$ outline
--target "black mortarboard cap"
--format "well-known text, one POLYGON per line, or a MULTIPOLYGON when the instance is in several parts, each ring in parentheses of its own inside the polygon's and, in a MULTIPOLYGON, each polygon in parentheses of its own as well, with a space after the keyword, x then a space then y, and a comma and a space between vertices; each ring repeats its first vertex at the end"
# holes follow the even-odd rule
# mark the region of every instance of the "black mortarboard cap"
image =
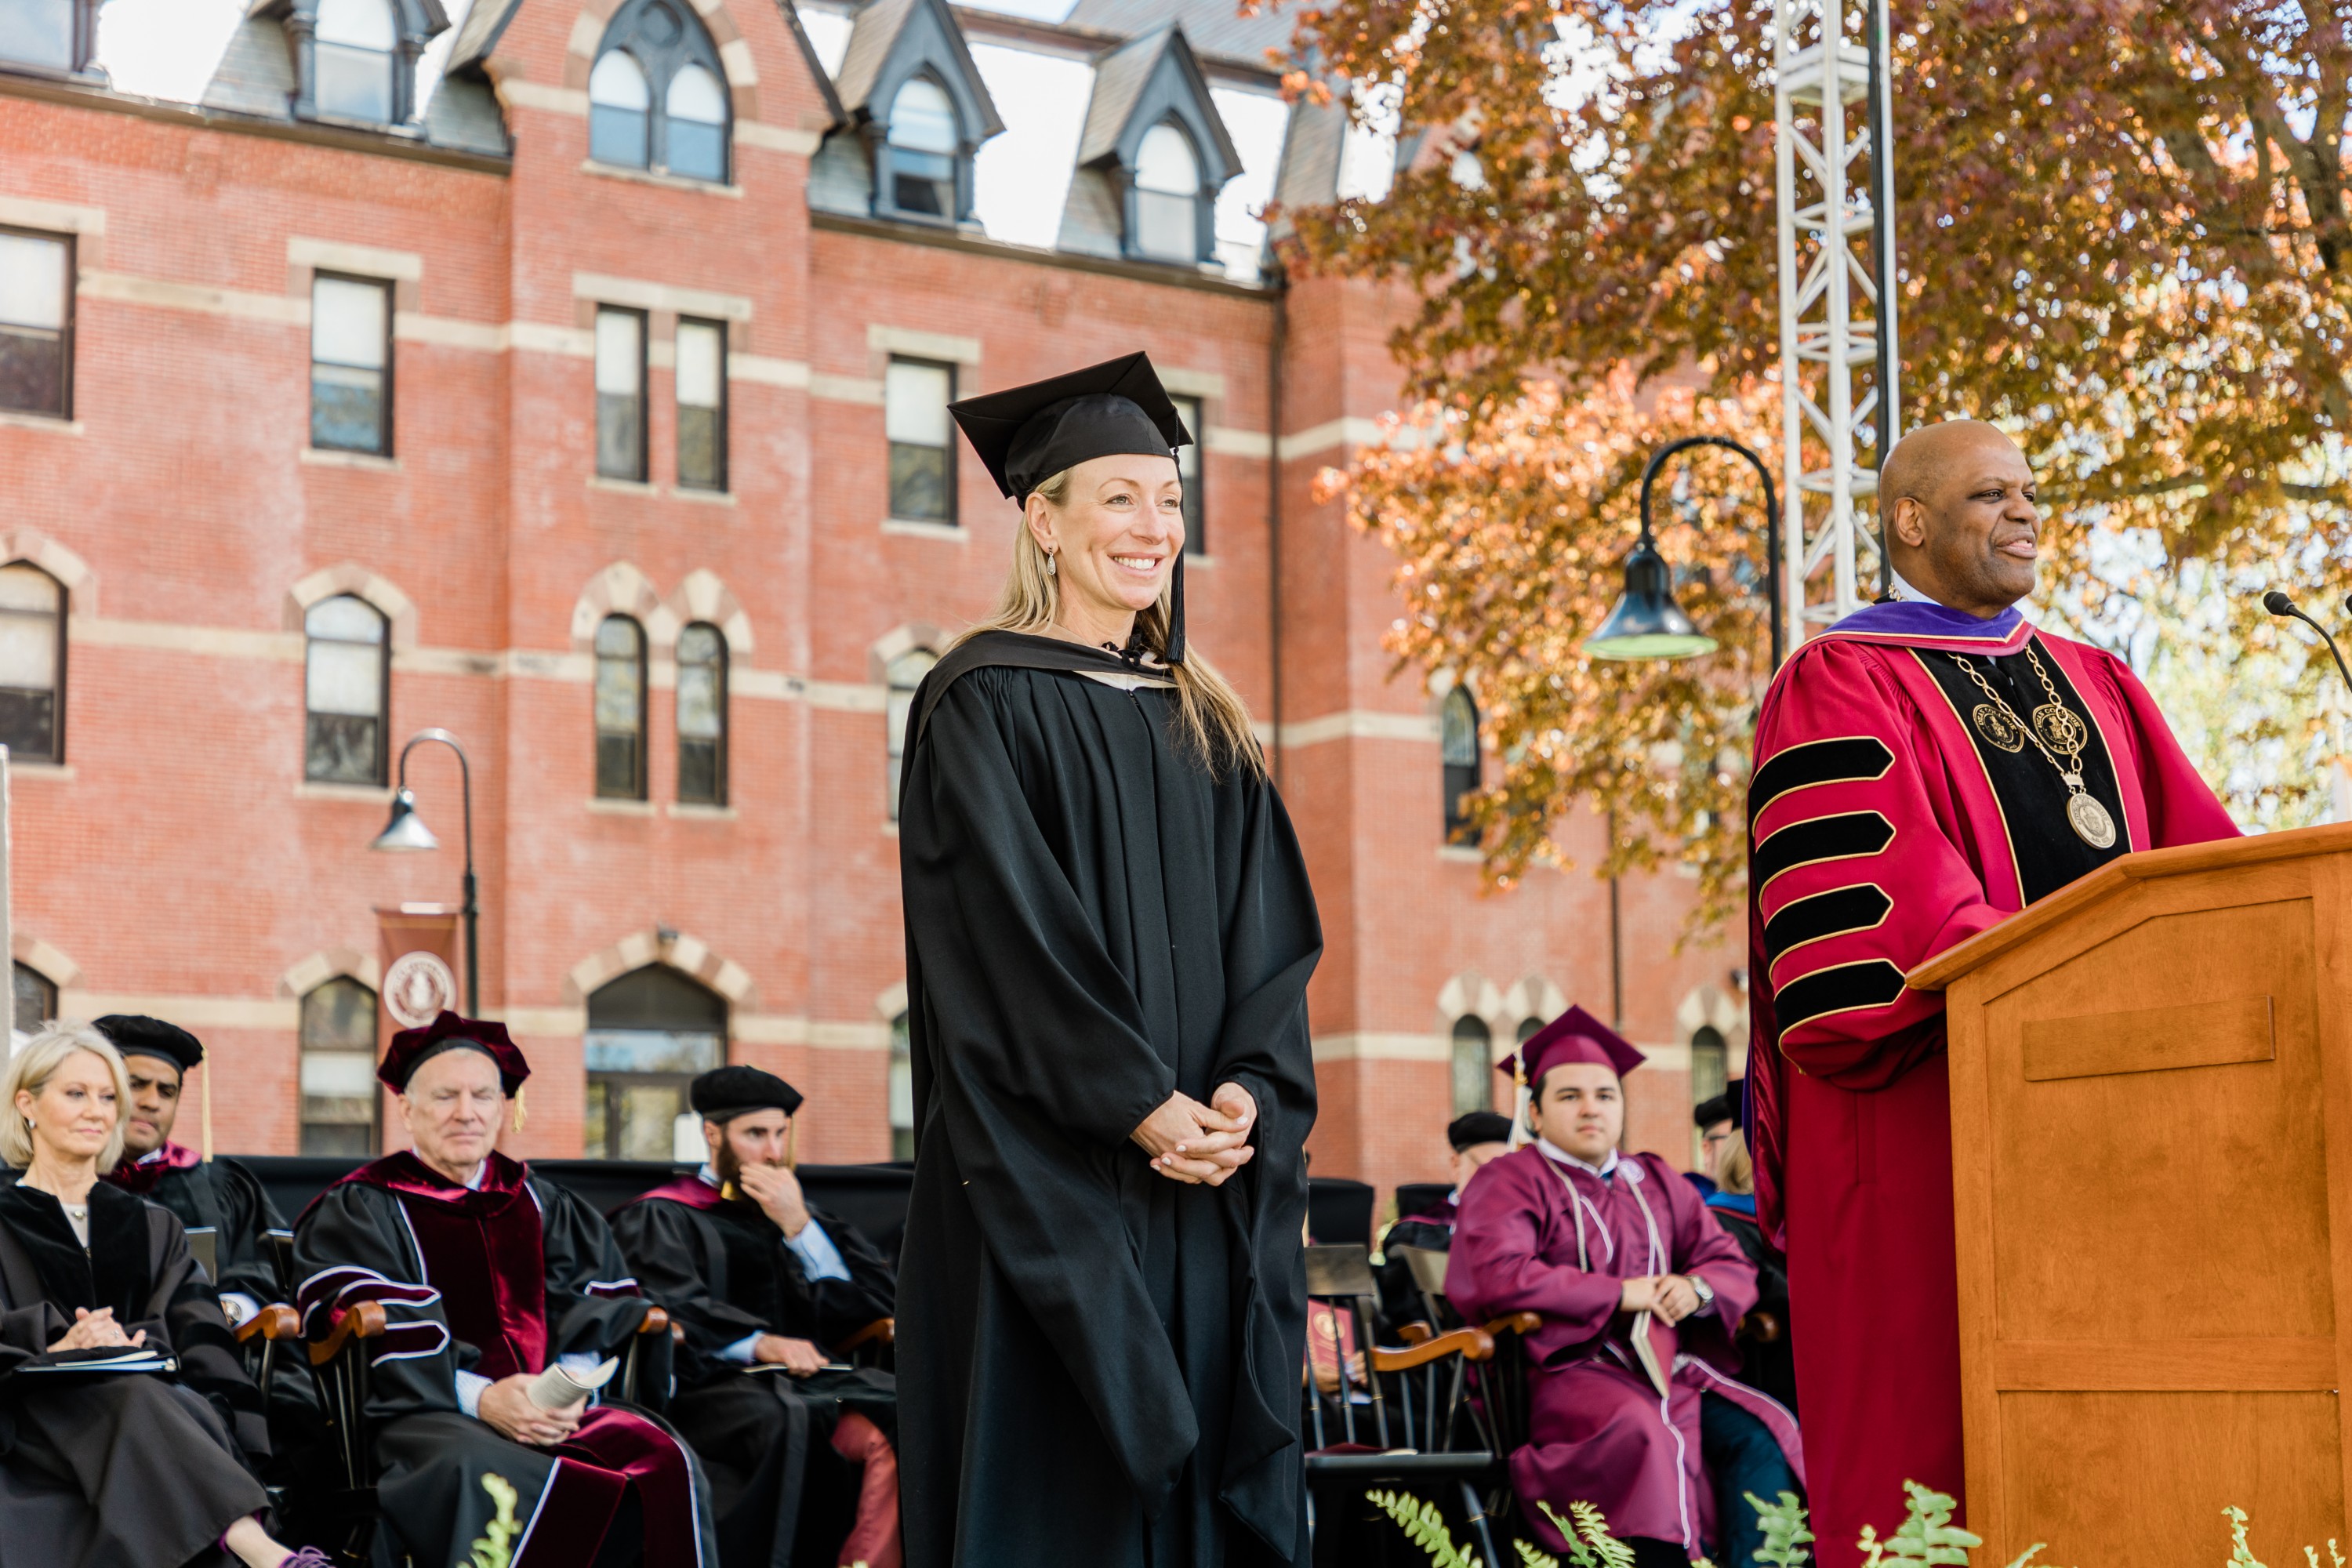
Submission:
MULTIPOLYGON (((1169 456, 1194 440, 1143 351, 1064 374, 950 404, 951 415, 1004 496, 1021 505, 1042 481, 1091 458, 1129 454, 1169 456)), ((1170 626, 1162 659, 1171 666, 1182 663, 1185 643, 1183 563, 1181 552, 1171 568, 1170 626)))
POLYGON ((1738 1121, 1737 1101, 1732 1098, 1737 1087, 1725 1093, 1711 1097, 1697 1103, 1694 1110, 1694 1124, 1701 1131, 1725 1121, 1738 1121))
POLYGON ((1458 1152, 1477 1145, 1491 1142, 1508 1142, 1513 1126, 1509 1118, 1489 1110, 1467 1112, 1450 1123, 1447 1129, 1447 1138, 1452 1148, 1458 1152))
POLYGON ((202 1043, 189 1031, 165 1021, 144 1016, 110 1015, 94 1020, 94 1026, 112 1043, 121 1056, 141 1055, 173 1062, 184 1074, 205 1059, 202 1043))
POLYGON ((693 1079, 689 1089, 689 1103, 695 1111, 709 1120, 723 1121, 751 1111, 778 1108, 789 1115, 795 1114, 804 1100, 800 1092, 778 1076, 750 1065, 733 1064, 709 1071, 693 1079))

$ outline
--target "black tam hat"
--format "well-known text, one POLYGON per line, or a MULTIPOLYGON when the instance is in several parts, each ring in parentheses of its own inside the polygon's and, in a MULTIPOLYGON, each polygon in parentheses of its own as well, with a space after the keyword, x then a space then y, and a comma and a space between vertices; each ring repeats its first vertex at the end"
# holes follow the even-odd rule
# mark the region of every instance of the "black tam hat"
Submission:
POLYGON ((1510 1119, 1492 1110, 1472 1111, 1454 1121, 1447 1128, 1447 1138, 1452 1148, 1457 1152, 1480 1144, 1509 1142, 1512 1129, 1510 1119))
MULTIPOLYGON (((1041 482, 1090 458, 1123 455, 1174 456, 1175 449, 1195 441, 1144 353, 1139 352, 1065 374, 950 404, 950 412, 1004 496, 1021 505, 1041 482)), ((1181 552, 1171 568, 1170 629, 1162 658, 1170 665, 1181 663, 1184 646, 1183 563, 1181 552)))
POLYGON ((739 1064, 716 1068, 695 1079, 688 1089, 691 1108, 707 1120, 722 1122, 750 1112, 772 1109, 781 1110, 788 1115, 795 1114, 804 1100, 802 1094, 780 1077, 754 1067, 739 1064))
POLYGON ((141 1055, 170 1061, 184 1074, 203 1061, 205 1051, 198 1038, 185 1029, 165 1021, 145 1016, 110 1015, 95 1019, 94 1026, 114 1045, 121 1056, 141 1055))
POLYGON ((1694 1109, 1694 1123, 1701 1131, 1721 1121, 1730 1121, 1738 1123, 1738 1106, 1734 1097, 1736 1088, 1699 1102, 1694 1109))
POLYGON ((452 1049, 473 1049, 489 1057, 499 1067, 502 1093, 512 1099, 531 1072, 527 1061, 501 1023, 467 1019, 445 1009, 425 1027, 404 1030, 394 1035, 376 1076, 395 1091, 404 1092, 415 1072, 428 1059, 452 1049))

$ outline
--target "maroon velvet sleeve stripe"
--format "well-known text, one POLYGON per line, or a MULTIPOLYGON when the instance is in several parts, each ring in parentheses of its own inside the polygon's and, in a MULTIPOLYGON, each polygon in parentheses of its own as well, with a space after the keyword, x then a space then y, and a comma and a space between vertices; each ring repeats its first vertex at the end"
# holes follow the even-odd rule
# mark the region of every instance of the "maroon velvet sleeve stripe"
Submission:
POLYGON ((1774 800, 1792 791, 1833 783, 1874 781, 1884 776, 1893 764, 1893 752, 1877 738, 1866 735, 1827 739, 1789 746, 1775 753, 1756 771, 1748 791, 1748 813, 1751 825, 1774 800))
POLYGON ((1881 853, 1895 836, 1894 828, 1885 816, 1873 810, 1813 818, 1781 827, 1756 845, 1750 861, 1750 882, 1759 894, 1776 877, 1801 866, 1826 860, 1867 857, 1881 853))
POLYGON ((1879 886, 1865 883, 1842 887, 1790 902, 1765 923, 1764 938, 1769 962, 1776 963, 1782 954, 1802 943, 1878 926, 1892 908, 1892 900, 1879 886))
POLYGON ((1836 1014, 1885 1006, 1897 999, 1905 990, 1903 971, 1889 960, 1876 959, 1832 966, 1808 973, 1778 987, 1772 994, 1775 1016, 1782 1038, 1811 1020, 1836 1014))

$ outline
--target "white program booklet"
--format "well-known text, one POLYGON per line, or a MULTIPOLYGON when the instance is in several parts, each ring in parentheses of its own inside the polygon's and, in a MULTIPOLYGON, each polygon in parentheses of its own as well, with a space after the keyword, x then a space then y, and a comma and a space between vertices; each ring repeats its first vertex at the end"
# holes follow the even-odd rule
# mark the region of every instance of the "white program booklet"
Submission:
POLYGON ((560 1364, 550 1366, 528 1386, 528 1396, 536 1407, 552 1412, 575 1407, 609 1383, 617 1369, 617 1359, 607 1358, 590 1369, 575 1372, 560 1364))

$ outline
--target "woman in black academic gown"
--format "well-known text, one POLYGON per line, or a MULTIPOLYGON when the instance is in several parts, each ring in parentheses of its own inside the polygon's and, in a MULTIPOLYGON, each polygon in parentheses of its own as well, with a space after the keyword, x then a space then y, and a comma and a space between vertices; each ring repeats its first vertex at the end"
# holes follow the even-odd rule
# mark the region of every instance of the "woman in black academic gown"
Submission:
POLYGON ((1239 700, 1183 639, 1181 485, 1172 450, 1192 438, 1141 353, 1069 375, 955 405, 956 418, 1002 489, 1024 510, 998 616, 951 650, 921 686, 911 718, 899 812, 918 1152, 898 1301, 902 1499, 908 1568, 989 1568, 1066 1561, 1100 1568, 1246 1568, 1306 1560, 1297 1381, 1304 1351, 1304 1144, 1316 1108, 1304 996, 1321 939, 1300 854, 1239 700))
POLYGON ((227 1325, 174 1215, 97 1179, 121 1158, 120 1107, 129 1099, 123 1063, 109 1040, 86 1026, 66 1026, 37 1035, 9 1059, 0 1088, 15 1114, 0 1116, 0 1157, 21 1170, 0 1194, 0 1566, 167 1568, 234 1560, 256 1568, 328 1568, 331 1560, 311 1547, 294 1552, 270 1538, 257 1518, 268 1498, 239 1456, 239 1439, 266 1452, 259 1392, 246 1378, 227 1325), (118 1356, 148 1369, 90 1370, 86 1363, 118 1356))

